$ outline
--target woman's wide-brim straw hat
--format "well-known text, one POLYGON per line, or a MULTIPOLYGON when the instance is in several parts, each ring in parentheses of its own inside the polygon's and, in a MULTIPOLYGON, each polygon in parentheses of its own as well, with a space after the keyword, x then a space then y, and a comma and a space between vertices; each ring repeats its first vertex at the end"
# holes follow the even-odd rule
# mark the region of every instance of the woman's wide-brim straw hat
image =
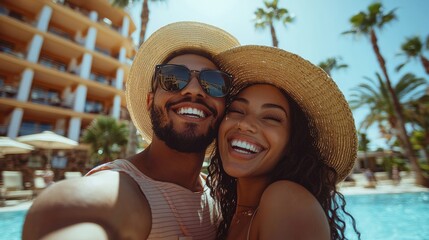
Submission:
POLYGON ((146 99, 147 95, 151 90, 151 83, 156 65, 163 63, 172 56, 182 53, 203 53, 208 56, 212 57, 221 52, 239 45, 238 40, 227 32, 219 28, 207 24, 196 22, 177 22, 165 26, 153 33, 140 47, 134 59, 126 85, 126 96, 127 106, 133 122, 144 139, 149 143, 152 141, 152 126, 149 111, 146 106, 146 99))
POLYGON ((297 55, 288 52, 280 49, 271 47, 250 45, 251 46, 240 46, 221 53, 215 58, 221 69, 230 73, 234 76, 234 88, 231 93, 239 91, 244 86, 252 82, 268 83, 284 89, 300 106, 309 120, 311 133, 316 137, 316 145, 327 165, 332 167, 338 172, 338 181, 342 180, 349 174, 353 167, 357 156, 357 135, 353 117, 348 104, 344 96, 335 83, 323 70, 297 55))

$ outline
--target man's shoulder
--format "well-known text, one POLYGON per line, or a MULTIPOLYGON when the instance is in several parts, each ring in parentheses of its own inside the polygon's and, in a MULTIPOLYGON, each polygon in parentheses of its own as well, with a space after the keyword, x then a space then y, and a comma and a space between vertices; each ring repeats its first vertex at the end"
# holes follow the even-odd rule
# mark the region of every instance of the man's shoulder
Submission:
POLYGON ((45 208, 85 208, 99 206, 97 207, 103 206, 106 208, 114 204, 115 199, 117 196, 120 183, 119 182, 120 177, 118 172, 109 171, 106 171, 98 173, 92 176, 59 181, 44 190, 34 201, 32 208, 42 207, 45 208))

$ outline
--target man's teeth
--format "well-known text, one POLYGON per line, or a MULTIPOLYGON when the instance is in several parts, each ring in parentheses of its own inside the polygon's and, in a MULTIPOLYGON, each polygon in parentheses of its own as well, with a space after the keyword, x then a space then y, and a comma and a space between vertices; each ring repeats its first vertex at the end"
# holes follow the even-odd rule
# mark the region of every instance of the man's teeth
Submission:
POLYGON ((239 140, 232 140, 231 143, 231 145, 234 149, 235 150, 242 153, 250 153, 252 154, 260 152, 261 150, 259 147, 248 142, 239 140))
POLYGON ((180 108, 177 112, 178 114, 183 115, 187 115, 191 117, 200 118, 204 118, 205 116, 204 112, 201 110, 194 108, 189 107, 187 108, 180 108))

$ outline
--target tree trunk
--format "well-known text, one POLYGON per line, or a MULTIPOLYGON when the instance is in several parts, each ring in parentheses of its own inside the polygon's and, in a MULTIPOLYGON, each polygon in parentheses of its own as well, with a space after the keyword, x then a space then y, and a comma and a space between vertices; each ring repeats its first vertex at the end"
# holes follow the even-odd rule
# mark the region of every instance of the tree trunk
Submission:
POLYGON ((273 23, 270 23, 270 28, 272 39, 273 48, 274 47, 278 47, 278 40, 276 34, 275 27, 274 29, 273 23))
POLYGON ((387 72, 385 60, 381 54, 377 41, 377 36, 372 28, 370 32, 371 42, 372 46, 375 53, 378 61, 381 68, 391 97, 393 101, 394 110, 397 117, 398 123, 398 127, 399 135, 402 141, 403 145, 403 149, 405 152, 405 156, 410 160, 412 168, 416 175, 416 183, 425 187, 429 187, 429 179, 424 176, 417 159, 413 153, 412 146, 406 131, 404 118, 403 115, 400 103, 392 87, 391 82, 389 76, 387 72))
POLYGON ((420 55, 420 59, 422 64, 424 68, 426 73, 429 75, 429 60, 422 55, 420 55))
POLYGON ((429 163, 429 153, 428 149, 429 143, 429 131, 425 131, 425 136, 424 143, 426 144, 422 144, 425 146, 422 146, 424 154, 425 154, 425 158, 428 165, 429 163))
POLYGON ((149 15, 148 0, 143 0, 142 6, 141 21, 141 28, 140 32, 139 47, 145 40, 145 35, 149 19, 149 15))
POLYGON ((364 167, 365 169, 369 168, 369 160, 367 154, 367 150, 364 150, 364 167))

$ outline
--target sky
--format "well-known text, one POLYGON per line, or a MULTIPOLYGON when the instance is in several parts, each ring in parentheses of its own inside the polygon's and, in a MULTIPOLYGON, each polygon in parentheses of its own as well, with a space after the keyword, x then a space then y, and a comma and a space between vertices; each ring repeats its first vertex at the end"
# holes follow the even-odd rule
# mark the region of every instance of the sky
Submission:
MULTIPOLYGON (((375 73, 381 71, 368 38, 340 34, 351 29, 350 17, 361 11, 367 12, 367 8, 374 0, 279 0, 279 7, 287 9, 295 18, 294 22, 285 26, 279 22, 275 26, 279 43, 279 48, 297 54, 316 65, 330 57, 341 57, 343 63, 347 64, 348 68, 332 72, 332 77, 345 96, 347 100, 351 100, 351 95, 356 87, 365 81, 364 77, 375 79, 375 73)), ((241 44, 272 45, 269 29, 257 31, 254 27, 255 10, 260 7, 264 7, 263 0, 165 0, 161 2, 149 2, 150 16, 146 37, 164 25, 179 21, 195 21, 202 22, 216 26, 225 30, 237 38, 241 44)), ((397 55, 400 51, 400 47, 407 37, 419 36, 424 40, 429 34, 429 0, 383 0, 382 3, 386 12, 395 9, 397 19, 383 28, 381 32, 377 32, 380 49, 386 61, 391 80, 394 85, 407 71, 413 73, 418 77, 429 79, 419 61, 411 62, 398 73, 394 70, 396 66, 403 62, 405 58, 397 55)), ((380 137, 378 130, 375 125, 366 132, 371 140, 369 147, 374 150, 379 147, 386 148, 385 140, 380 137)), ((133 19, 137 27, 140 25, 139 15, 141 10, 141 1, 130 6, 133 19)), ((359 109, 353 111, 357 129, 368 111, 367 109, 359 109)), ((138 36, 138 30, 134 34, 138 36)))

